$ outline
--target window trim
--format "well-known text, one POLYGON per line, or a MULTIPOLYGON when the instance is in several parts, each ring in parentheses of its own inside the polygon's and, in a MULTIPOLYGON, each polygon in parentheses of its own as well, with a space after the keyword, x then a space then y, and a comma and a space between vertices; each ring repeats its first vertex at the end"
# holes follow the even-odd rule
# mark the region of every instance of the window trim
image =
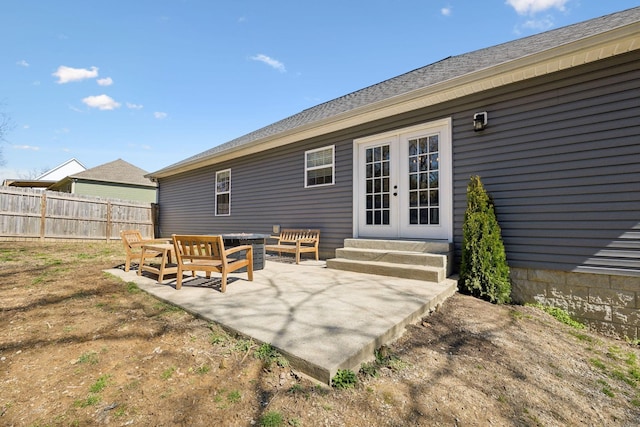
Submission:
POLYGON ((336 170, 335 157, 335 144, 305 151, 304 156, 304 188, 313 188, 326 186, 335 185, 335 174, 336 170), (311 171, 326 168, 331 166, 331 175, 332 181, 331 183, 327 183, 311 185, 308 184, 308 173, 311 171), (324 164, 320 166, 308 167, 308 156, 309 154, 321 151, 327 150, 331 149, 331 164, 324 164))
POLYGON ((215 193, 215 201, 214 212, 215 216, 231 216, 231 168, 220 170, 221 171, 216 171, 215 180, 215 185, 214 189, 215 193), (218 213, 218 195, 228 194, 228 213, 218 213), (224 173, 228 173, 229 181, 228 190, 223 192, 218 192, 218 179, 219 175, 224 173))

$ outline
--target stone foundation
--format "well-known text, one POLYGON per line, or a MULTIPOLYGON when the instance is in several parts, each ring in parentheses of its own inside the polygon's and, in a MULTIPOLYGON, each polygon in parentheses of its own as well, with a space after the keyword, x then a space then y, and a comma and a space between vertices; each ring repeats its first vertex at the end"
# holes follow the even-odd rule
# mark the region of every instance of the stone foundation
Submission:
POLYGON ((574 318, 587 325, 592 329, 607 335, 623 338, 640 339, 640 277, 636 277, 578 273, 549 270, 511 268, 512 290, 512 299, 514 303, 539 303, 564 309, 574 318))

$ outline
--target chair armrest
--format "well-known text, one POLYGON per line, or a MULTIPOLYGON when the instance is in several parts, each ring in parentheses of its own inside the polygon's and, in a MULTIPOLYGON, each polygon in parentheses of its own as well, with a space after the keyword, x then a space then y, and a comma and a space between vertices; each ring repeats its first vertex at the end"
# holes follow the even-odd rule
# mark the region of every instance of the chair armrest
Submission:
POLYGON ((170 238, 156 238, 158 239, 153 239, 145 240, 141 243, 146 244, 152 243, 150 244, 157 243, 172 243, 172 239, 170 238))
POLYGON ((161 243, 171 243, 171 239, 151 239, 147 240, 144 240, 130 243, 129 246, 134 247, 141 247, 148 244, 161 243))
POLYGON ((239 246, 235 246, 228 249, 225 249, 225 255, 227 255, 242 251, 243 250, 252 250, 252 246, 250 245, 241 245, 239 246))

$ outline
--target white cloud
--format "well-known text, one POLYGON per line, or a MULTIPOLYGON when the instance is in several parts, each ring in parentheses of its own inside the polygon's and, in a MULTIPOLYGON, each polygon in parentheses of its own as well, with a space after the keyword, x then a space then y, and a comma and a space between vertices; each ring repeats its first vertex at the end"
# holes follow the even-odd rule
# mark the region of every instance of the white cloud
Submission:
POLYGON ((440 11, 443 16, 450 16, 452 12, 451 7, 442 7, 440 11))
POLYGON ((23 59, 23 60, 18 61, 16 64, 20 66, 25 67, 25 68, 30 66, 30 65, 27 61, 23 59))
POLYGON ((263 54, 259 54, 257 55, 250 58, 250 59, 264 63, 281 72, 286 72, 286 69, 283 63, 277 60, 263 54))
POLYGON ((113 110, 121 106, 121 104, 117 102, 113 99, 107 95, 104 94, 96 96, 90 96, 83 99, 82 100, 83 103, 92 108, 97 108, 100 110, 113 110))
POLYGON ((80 81, 85 79, 94 78, 98 77, 98 68, 94 66, 91 69, 73 68, 65 66, 60 66, 56 72, 52 74, 54 76, 58 78, 57 84, 62 84, 74 81, 80 81))
POLYGON ((524 23, 522 25, 523 28, 536 30, 539 31, 545 31, 554 26, 553 21, 551 17, 547 17, 547 18, 535 20, 528 20, 524 23))
POLYGON ((167 113, 163 112, 154 112, 154 117, 157 119, 165 119, 168 115, 167 113))
POLYGON ((113 84, 113 80, 109 77, 105 77, 107 78, 97 79, 97 81, 98 85, 103 86, 109 86, 113 84))
POLYGON ((19 150, 23 150, 38 151, 40 150, 40 147, 27 145, 13 145, 12 148, 19 150))
POLYGON ((131 103, 127 102, 126 104, 127 108, 132 109, 139 110, 143 108, 143 105, 131 103))
POLYGON ((555 8, 561 11, 565 11, 565 5, 569 0, 507 0, 506 3, 507 4, 514 8, 517 13, 521 15, 534 14, 551 8, 555 8))

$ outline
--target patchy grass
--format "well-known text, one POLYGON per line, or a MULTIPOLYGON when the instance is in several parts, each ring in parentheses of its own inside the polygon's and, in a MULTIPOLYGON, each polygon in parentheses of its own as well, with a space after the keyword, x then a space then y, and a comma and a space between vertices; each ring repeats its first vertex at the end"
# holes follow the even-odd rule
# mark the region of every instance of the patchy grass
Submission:
POLYGON ((124 249, 119 245, 76 243, 55 244, 0 242, 1 308, 0 327, 0 424, 22 426, 144 425, 235 426, 266 425, 299 426, 334 425, 362 426, 503 425, 588 425, 599 419, 609 425, 634 425, 640 417, 640 348, 636 343, 613 340, 582 329, 560 327, 540 310, 521 306, 496 306, 461 294, 447 300, 437 312, 415 325, 409 325, 403 335, 391 344, 381 347, 357 372, 343 373, 335 380, 352 386, 346 389, 317 385, 280 360, 275 348, 227 333, 220 327, 152 297, 134 285, 102 271, 124 264, 124 249), (549 389, 556 398, 549 400, 549 389))

